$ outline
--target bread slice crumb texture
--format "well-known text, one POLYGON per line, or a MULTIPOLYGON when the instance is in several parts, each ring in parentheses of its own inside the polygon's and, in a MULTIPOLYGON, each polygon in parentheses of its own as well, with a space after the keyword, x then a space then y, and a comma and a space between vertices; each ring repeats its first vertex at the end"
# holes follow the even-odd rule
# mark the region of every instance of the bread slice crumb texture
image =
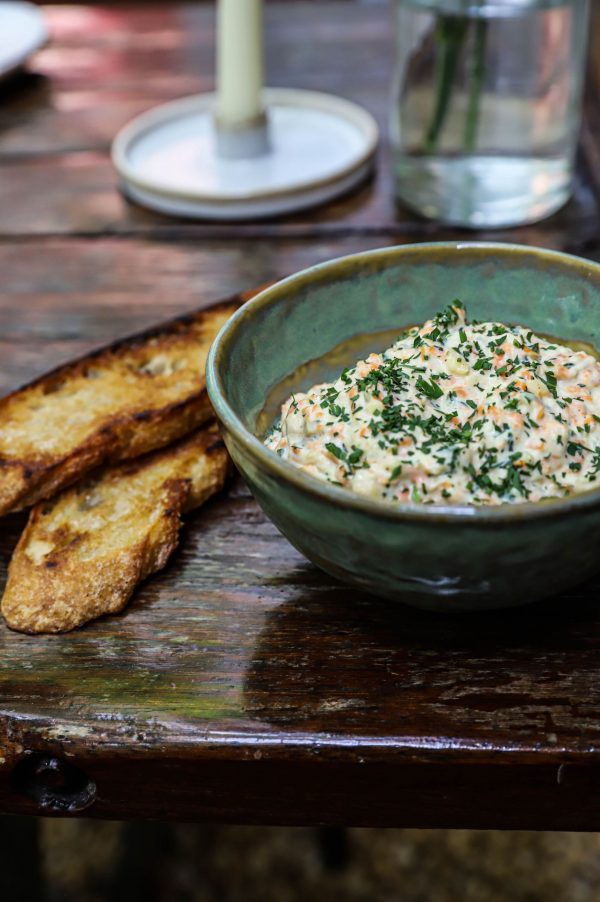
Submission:
POLYGON ((182 513, 200 505, 223 487, 230 465, 227 454, 216 429, 210 428, 198 432, 175 445, 136 461, 104 470, 66 490, 50 501, 40 502, 31 512, 29 521, 13 555, 1 608, 7 624, 15 630, 30 633, 67 631, 101 615, 123 610, 139 581, 163 567, 177 545, 182 513))
POLYGON ((222 326, 239 305, 228 303, 172 322, 155 330, 121 342, 59 369, 0 401, 0 515, 26 507, 66 486, 94 468, 106 463, 132 458, 168 444, 208 421, 212 416, 205 385, 205 363, 210 346, 222 326))

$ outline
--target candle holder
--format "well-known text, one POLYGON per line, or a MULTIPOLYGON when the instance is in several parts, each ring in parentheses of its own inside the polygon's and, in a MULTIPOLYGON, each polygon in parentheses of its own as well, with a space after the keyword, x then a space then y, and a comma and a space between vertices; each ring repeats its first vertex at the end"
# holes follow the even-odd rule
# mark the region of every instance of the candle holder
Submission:
POLYGON ((136 202, 166 214, 217 220, 245 220, 289 213, 323 203, 357 186, 371 171, 378 142, 378 127, 372 116, 360 106, 342 98, 319 92, 278 88, 262 89, 262 5, 260 0, 221 0, 219 11, 218 50, 218 93, 193 96, 170 102, 138 116, 119 133, 113 142, 112 157, 124 193, 136 202))

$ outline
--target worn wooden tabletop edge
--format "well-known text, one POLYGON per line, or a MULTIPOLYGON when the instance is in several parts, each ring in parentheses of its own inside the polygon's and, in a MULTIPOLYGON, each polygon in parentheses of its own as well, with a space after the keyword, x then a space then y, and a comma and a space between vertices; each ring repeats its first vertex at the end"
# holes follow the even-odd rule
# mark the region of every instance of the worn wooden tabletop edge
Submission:
POLYGON ((581 742, 581 747, 535 742, 503 742, 462 739, 441 735, 426 737, 323 733, 277 730, 241 729, 239 724, 212 730, 206 722, 165 723, 149 717, 145 723, 138 718, 83 723, 66 718, 60 722, 5 710, 0 719, 0 753, 6 759, 22 756, 23 751, 71 754, 80 754, 84 746, 86 756, 93 758, 112 757, 122 748, 124 739, 130 741, 126 755, 131 759, 154 758, 218 760, 243 760, 247 758, 277 760, 298 759, 343 760, 356 763, 373 762, 402 764, 453 763, 489 764, 493 763, 549 765, 563 763, 600 764, 600 743, 581 742))

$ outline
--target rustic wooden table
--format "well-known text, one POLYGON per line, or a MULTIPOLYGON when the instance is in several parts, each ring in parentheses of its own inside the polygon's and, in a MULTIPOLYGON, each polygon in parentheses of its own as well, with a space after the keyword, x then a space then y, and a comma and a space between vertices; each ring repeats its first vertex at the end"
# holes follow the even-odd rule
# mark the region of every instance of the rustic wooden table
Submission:
MULTIPOLYGON (((0 629, 0 810, 9 813, 65 813, 125 819, 146 818, 292 824, 340 824, 600 829, 600 582, 561 598, 515 612, 446 618, 388 605, 338 585, 303 560, 267 521, 239 480, 229 492, 190 520, 182 549, 166 570, 143 587, 125 614, 63 637, 29 638, 0 629)), ((349 198, 304 215, 273 222, 218 226, 169 220, 131 205, 119 195, 107 153, 112 136, 133 115, 161 101, 212 88, 213 6, 167 4, 149 8, 62 6, 47 9, 53 42, 35 60, 32 73, 0 86, 0 390, 7 390, 47 368, 117 336, 333 256, 387 244, 466 235, 421 221, 393 204, 388 153, 383 147, 376 179, 349 198)), ((387 6, 339 3, 270 4, 268 12, 268 65, 271 83, 332 90, 362 102, 384 123, 393 57, 387 6)), ((563 211, 541 225, 484 236, 558 248, 598 258, 600 254, 598 112, 592 71, 575 197, 563 211)), ((2 575, 24 520, 3 521, 0 543, 2 575)))

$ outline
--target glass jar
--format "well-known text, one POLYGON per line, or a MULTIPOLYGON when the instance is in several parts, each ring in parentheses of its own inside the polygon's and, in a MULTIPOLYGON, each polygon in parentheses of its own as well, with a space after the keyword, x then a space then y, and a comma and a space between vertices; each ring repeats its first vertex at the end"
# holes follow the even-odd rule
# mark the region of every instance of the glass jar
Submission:
POLYGON ((397 198, 426 217, 471 228, 502 227, 540 220, 560 208, 570 196, 580 115, 580 106, 587 41, 588 0, 400 0, 396 0, 398 59, 392 99, 391 134, 397 198))

